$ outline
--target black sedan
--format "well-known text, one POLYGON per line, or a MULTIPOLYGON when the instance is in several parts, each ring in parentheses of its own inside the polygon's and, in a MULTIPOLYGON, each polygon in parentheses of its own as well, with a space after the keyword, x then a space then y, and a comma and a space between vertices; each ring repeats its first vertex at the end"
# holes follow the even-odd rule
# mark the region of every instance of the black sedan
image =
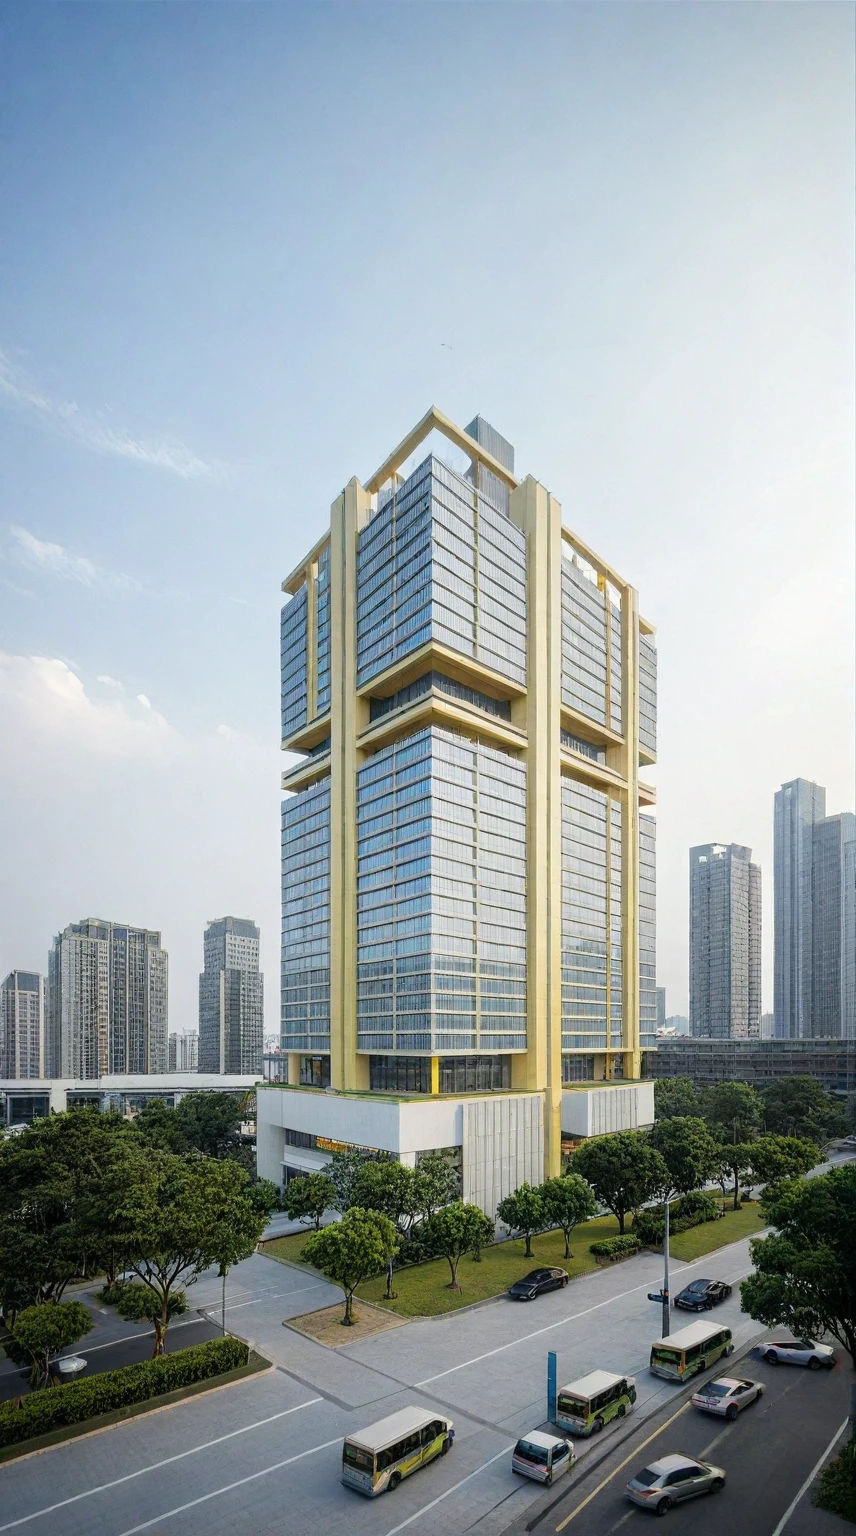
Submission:
POLYGON ((561 1288, 568 1284, 569 1274, 562 1268, 540 1268, 532 1271, 527 1275, 514 1283, 509 1289, 508 1293, 511 1298, 523 1301, 531 1300, 543 1292, 561 1288))
POLYGON ((710 1310, 715 1305, 727 1299, 732 1293, 732 1287, 725 1282, 703 1278, 693 1282, 679 1293, 675 1300, 675 1306, 690 1311, 710 1310))

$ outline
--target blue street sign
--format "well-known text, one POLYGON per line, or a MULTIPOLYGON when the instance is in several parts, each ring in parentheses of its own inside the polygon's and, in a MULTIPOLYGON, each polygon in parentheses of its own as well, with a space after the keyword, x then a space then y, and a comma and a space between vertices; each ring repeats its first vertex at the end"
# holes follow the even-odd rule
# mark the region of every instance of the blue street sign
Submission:
POLYGON ((547 1361, 547 1419, 551 1422, 555 1421, 557 1410, 557 1356, 555 1352, 548 1352, 547 1361))

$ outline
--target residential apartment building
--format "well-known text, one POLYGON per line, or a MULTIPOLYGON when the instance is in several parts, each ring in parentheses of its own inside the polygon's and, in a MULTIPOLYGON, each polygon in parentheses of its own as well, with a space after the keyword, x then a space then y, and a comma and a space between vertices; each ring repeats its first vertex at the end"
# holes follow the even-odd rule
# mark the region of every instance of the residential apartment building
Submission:
POLYGON ((228 916, 208 923, 204 937, 204 969, 199 978, 199 1070, 203 1072, 230 1073, 261 1073, 264 1044, 264 979, 260 971, 260 930, 252 920, 228 916))
POLYGON ((17 970, 11 972, 0 986, 0 1078, 29 1079, 43 1077, 44 1069, 45 987, 44 977, 37 973, 17 970))
POLYGON ((187 1031, 183 1033, 170 1033, 168 1039, 168 1072, 194 1072, 199 1070, 199 1035, 197 1031, 187 1031))
POLYGON ((690 1028, 692 1036, 704 1038, 758 1038, 760 1034, 761 990, 761 869, 751 862, 751 849, 740 845, 709 844, 690 849, 690 1028))
POLYGON ((283 777, 282 858, 282 1050, 288 1054, 288 1086, 259 1090, 259 1170, 279 1179, 284 1161, 305 1170, 332 1140, 384 1148, 411 1159, 438 1146, 459 1148, 465 1194, 487 1208, 505 1185, 559 1171, 563 1138, 650 1121, 648 1089, 639 1085, 641 1041, 653 1041, 657 1014, 655 979, 655 864, 654 791, 639 780, 639 767, 655 761, 656 656, 651 625, 639 617, 636 591, 562 523, 561 506, 534 478, 516 479, 512 446, 479 417, 465 431, 432 409, 365 485, 353 479, 332 506, 330 526, 287 579, 282 621, 282 747, 304 755, 283 777))
POLYGON ((810 1028, 805 1032, 816 1038, 856 1038, 856 987, 854 976, 856 965, 856 818, 853 813, 841 813, 818 820, 813 828, 812 881, 812 951, 810 1028))
POLYGON ((814 825, 825 817, 826 790, 817 784, 799 778, 782 785, 774 797, 774 1033, 776 1038, 800 1038, 811 1034, 812 995, 813 915, 812 874, 814 825))
POLYGON ((46 1035, 46 1076, 78 1079, 125 1073, 163 1073, 167 1067, 168 1003, 168 954, 161 946, 161 933, 98 919, 86 919, 70 925, 55 937, 49 958, 46 1035))

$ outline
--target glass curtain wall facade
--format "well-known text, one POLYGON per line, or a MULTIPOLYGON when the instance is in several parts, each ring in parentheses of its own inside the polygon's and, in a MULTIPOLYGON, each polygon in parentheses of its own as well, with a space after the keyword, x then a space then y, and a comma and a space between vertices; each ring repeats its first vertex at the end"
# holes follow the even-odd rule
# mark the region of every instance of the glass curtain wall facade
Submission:
POLYGON ((282 1050, 309 1053, 330 1050, 330 781, 326 778, 282 803, 282 903, 281 1004, 282 1050))
POLYGON ((371 1052, 398 1051, 523 1050, 526 1045, 526 819, 525 766, 510 755, 436 727, 405 738, 375 754, 357 774, 358 1049, 371 1052))
POLYGON ((638 615, 635 591, 561 526, 561 507, 535 480, 516 481, 512 446, 479 417, 464 431, 432 411, 365 487, 352 480, 331 508, 330 532, 286 580, 282 627, 282 745, 305 756, 285 773, 282 836, 282 1042, 291 1085, 303 1082, 309 1059, 329 1058, 331 1089, 413 1093, 544 1091, 550 1104, 549 1167, 558 1156, 561 1086, 639 1073, 639 1048, 655 1031, 655 826, 638 808, 654 802, 654 791, 638 783, 638 764, 655 760, 656 654, 651 628, 638 615), (448 463, 433 450, 415 465, 414 448, 436 428, 455 444, 448 463), (451 463, 462 449, 471 469, 451 463))

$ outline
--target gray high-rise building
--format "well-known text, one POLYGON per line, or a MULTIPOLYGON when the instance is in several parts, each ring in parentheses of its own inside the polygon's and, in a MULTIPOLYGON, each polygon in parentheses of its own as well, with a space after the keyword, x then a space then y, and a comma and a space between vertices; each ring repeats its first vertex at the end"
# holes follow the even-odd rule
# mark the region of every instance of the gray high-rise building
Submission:
POLYGON ((811 1027, 812 997, 813 915, 812 869, 815 825, 826 815, 826 792, 824 788, 804 779, 798 778, 783 785, 774 797, 774 1032, 776 1038, 799 1038, 816 1033, 811 1027))
POLYGON ((751 849, 740 845, 709 844, 690 849, 690 1027, 692 1036, 707 1038, 758 1038, 760 1034, 761 991, 761 868, 751 862, 751 849))
POLYGON ((856 1038, 856 854, 856 815, 847 812, 825 817, 813 826, 812 878, 812 935, 811 1000, 809 1027, 803 1033, 815 1038, 856 1038))
POLYGON ((68 926, 55 937, 49 957, 46 1038, 46 1076, 68 1078, 93 1078, 104 1074, 161 1073, 167 1070, 168 998, 168 957, 158 932, 97 919, 86 919, 68 926))
POLYGON ((656 1024, 658 1029, 666 1028, 666 989, 663 987, 656 987, 656 1024))
POLYGON ((259 969, 260 929, 250 920, 225 917, 208 923, 204 937, 204 969, 199 979, 199 1071, 209 1073, 242 1073, 262 1071, 263 1045, 263 978, 259 969))
POLYGON ((25 971, 12 971, 0 986, 0 1079, 41 1078, 44 1072, 44 977, 39 974, 25 971))

